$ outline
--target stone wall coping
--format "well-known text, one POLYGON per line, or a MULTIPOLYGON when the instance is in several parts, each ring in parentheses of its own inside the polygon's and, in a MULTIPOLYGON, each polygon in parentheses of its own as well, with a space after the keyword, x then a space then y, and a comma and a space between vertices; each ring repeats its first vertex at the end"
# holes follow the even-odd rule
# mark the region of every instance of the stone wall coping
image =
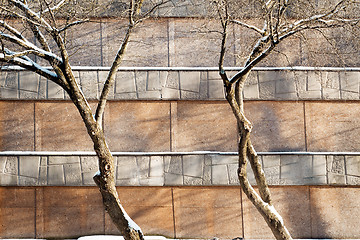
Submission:
MULTIPOLYGON (((343 71, 360 71, 360 67, 316 67, 296 66, 291 67, 254 67, 252 71, 336 71, 334 72, 343 71)), ((210 67, 119 67, 118 71, 218 71, 218 67, 214 67, 208 66, 210 67)), ((72 66, 72 71, 109 71, 111 67, 95 66, 72 66)), ((28 71, 28 70, 18 66, 3 66, 5 67, 0 67, 0 71, 28 71)), ((224 67, 224 70, 229 71, 238 71, 244 69, 241 67, 224 67)), ((52 69, 52 67, 43 67, 46 69, 52 69)))
MULTIPOLYGON (((114 160, 117 186, 220 186, 239 185, 237 174, 238 158, 235 152, 187 152, 182 154, 178 152, 164 153, 119 152, 114 154, 114 160)), ((88 155, 81 155, 77 152, 61 152, 69 155, 61 155, 57 152, 4 152, 0 156, 0 186, 94 186, 93 176, 98 169, 98 160, 93 152, 81 152, 88 155)), ((264 168, 264 171, 270 185, 339 185, 360 186, 360 153, 352 153, 345 154, 340 152, 327 154, 323 152, 314 154, 310 153, 282 152, 277 154, 273 152, 269 154, 259 152, 259 160, 264 168)), ((252 184, 257 184, 248 164, 249 170, 248 174, 249 180, 252 184)))
MULTIPOLYGON (((0 156, 96 156, 96 153, 91 151, 0 151, 0 156)), ((215 155, 237 155, 237 152, 230 152, 208 151, 195 151, 191 152, 111 152, 113 156, 154 156, 177 155, 210 155, 208 154, 215 155)), ((260 155, 330 155, 332 156, 336 155, 340 155, 359 156, 360 152, 256 152, 260 155)))

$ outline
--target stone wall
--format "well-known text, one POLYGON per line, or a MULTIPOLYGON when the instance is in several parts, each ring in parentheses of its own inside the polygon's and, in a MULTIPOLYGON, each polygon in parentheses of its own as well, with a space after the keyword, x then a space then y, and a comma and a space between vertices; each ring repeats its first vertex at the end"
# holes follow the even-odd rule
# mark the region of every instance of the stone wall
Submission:
MULTIPOLYGON (((115 159, 116 185, 121 186, 220 186, 239 185, 237 174, 238 159, 235 153, 182 153, 164 153, 160 154, 152 153, 121 153, 114 153, 115 159)), ((35 152, 30 155, 15 153, 11 154, 3 152, 0 157, 0 186, 96 186, 92 178, 98 167, 97 157, 90 153, 77 154, 68 152, 62 155, 56 152, 39 154, 35 152)), ((267 153, 259 155, 264 169, 269 185, 360 185, 360 155, 348 153, 327 154, 301 153, 267 153)), ((250 183, 256 184, 249 165, 248 167, 250 183)))
MULTIPOLYGON (((359 100, 360 68, 303 68, 255 68, 248 80, 244 90, 244 100, 359 100)), ((109 97, 110 100, 224 100, 224 94, 223 83, 216 68, 150 68, 140 67, 138 68, 122 68, 116 75, 115 83, 109 97)), ((40 100, 52 100, 69 99, 64 90, 53 82, 40 77, 36 74, 25 71, 3 70, 0 74, 0 99, 40 100)), ((87 68, 75 68, 74 73, 86 97, 91 100, 98 100, 105 80, 108 68, 87 68)), ((238 68, 228 68, 230 77, 238 68)))
MULTIPOLYGON (((249 239, 273 239, 272 235, 264 220, 237 186, 207 187, 141 187, 119 187, 118 192, 124 207, 132 218, 141 226, 146 235, 161 235, 173 238, 202 238, 209 239, 215 237, 223 239, 231 239, 238 237, 249 239)), ((50 238, 65 239, 94 234, 119 234, 108 215, 104 211, 100 193, 96 187, 0 187, 0 232, 2 238, 50 238)), ((358 187, 294 186, 271 187, 274 204, 282 216, 294 238, 314 239, 329 238, 355 239, 360 238, 357 217, 360 213, 359 202, 360 192, 358 187)))

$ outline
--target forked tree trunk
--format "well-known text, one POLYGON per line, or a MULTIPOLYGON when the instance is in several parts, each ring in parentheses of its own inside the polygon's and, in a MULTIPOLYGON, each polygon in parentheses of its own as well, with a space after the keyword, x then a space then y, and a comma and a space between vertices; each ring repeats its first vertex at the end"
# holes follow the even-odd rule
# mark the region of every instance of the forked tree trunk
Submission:
POLYGON ((100 171, 96 173, 93 179, 99 188, 102 195, 103 202, 106 212, 107 212, 125 240, 143 240, 144 238, 143 234, 140 228, 128 215, 125 211, 120 202, 116 188, 114 159, 106 142, 104 133, 98 122, 97 123, 87 102, 82 93, 77 86, 73 86, 68 92, 70 97, 77 108, 85 124, 88 133, 94 145, 94 149, 99 160, 99 167, 100 171))
POLYGON ((261 214, 270 228, 277 240, 291 240, 292 238, 289 232, 285 226, 282 218, 278 213, 272 204, 270 191, 257 154, 250 140, 250 135, 252 128, 250 121, 246 117, 244 113, 244 106, 242 94, 244 83, 249 73, 242 76, 238 82, 232 83, 225 81, 226 98, 231 107, 232 110, 237 121, 238 129, 238 148, 239 160, 238 177, 242 189, 248 198, 261 214), (255 190, 250 183, 247 176, 247 164, 249 161, 256 180, 259 191, 259 195, 255 190))

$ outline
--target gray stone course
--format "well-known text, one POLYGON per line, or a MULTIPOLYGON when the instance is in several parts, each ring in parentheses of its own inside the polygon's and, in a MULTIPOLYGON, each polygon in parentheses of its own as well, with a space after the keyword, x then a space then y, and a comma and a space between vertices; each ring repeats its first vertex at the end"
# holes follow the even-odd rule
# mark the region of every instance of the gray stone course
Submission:
MULTIPOLYGON (((360 71, 328 70, 297 70, 293 71, 285 70, 258 70, 254 69, 244 87, 244 98, 250 100, 359 100, 360 71)), ((158 70, 154 69, 134 70, 128 69, 119 71, 116 75, 115 84, 109 95, 109 99, 128 100, 144 99, 150 100, 224 100, 224 90, 223 83, 217 71, 209 70, 202 68, 185 71, 181 69, 177 70, 163 68, 158 70)), ((69 99, 64 90, 53 82, 26 71, 2 71, 0 77, 0 99, 69 99)), ((85 95, 90 99, 99 99, 103 85, 107 76, 107 71, 96 69, 92 70, 75 70, 74 73, 85 95)), ((229 77, 237 72, 229 71, 229 77)))
MULTIPOLYGON (((238 185, 237 168, 237 156, 233 154, 222 154, 214 153, 194 154, 169 154, 131 155, 115 156, 116 184, 123 186, 176 186, 189 185, 193 186, 202 185, 209 186, 213 185, 217 186, 238 185)), ((271 185, 360 185, 360 156, 356 155, 306 154, 260 154, 259 160, 263 166, 267 181, 271 185)), ((97 157, 93 156, 82 156, 78 155, 68 156, 20 156, 0 156, 0 186, 94 186, 93 176, 98 169, 97 157)), ((249 163, 248 167, 248 177, 251 184, 256 184, 249 163)))

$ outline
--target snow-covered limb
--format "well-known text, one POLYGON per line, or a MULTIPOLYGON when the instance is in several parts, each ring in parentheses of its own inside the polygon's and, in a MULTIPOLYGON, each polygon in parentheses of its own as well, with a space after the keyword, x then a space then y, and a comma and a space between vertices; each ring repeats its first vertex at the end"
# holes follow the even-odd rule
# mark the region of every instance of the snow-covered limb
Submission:
POLYGON ((68 0, 61 0, 58 4, 51 8, 48 8, 41 12, 39 12, 36 14, 40 16, 42 14, 46 13, 50 11, 56 11, 64 5, 68 0))
POLYGON ((260 29, 255 26, 251 25, 248 24, 238 20, 232 20, 230 21, 241 26, 245 27, 249 29, 251 29, 257 32, 262 35, 266 34, 265 33, 265 31, 260 29))

